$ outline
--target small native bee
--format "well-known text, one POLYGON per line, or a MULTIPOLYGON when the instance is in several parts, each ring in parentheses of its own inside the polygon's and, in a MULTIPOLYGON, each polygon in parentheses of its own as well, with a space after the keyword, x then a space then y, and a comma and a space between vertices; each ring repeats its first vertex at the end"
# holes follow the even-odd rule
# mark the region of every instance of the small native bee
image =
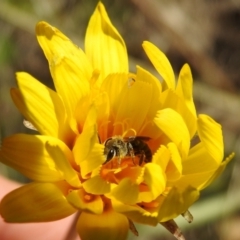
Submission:
POLYGON ((151 162, 152 158, 152 153, 147 143, 146 142, 151 138, 147 137, 139 136, 127 137, 116 136, 109 138, 105 141, 104 146, 105 144, 104 155, 106 156, 106 160, 104 164, 108 162, 115 157, 118 157, 118 162, 119 166, 122 158, 128 156, 132 157, 132 159, 136 156, 140 157, 139 158, 139 165, 140 165, 144 162, 151 162))

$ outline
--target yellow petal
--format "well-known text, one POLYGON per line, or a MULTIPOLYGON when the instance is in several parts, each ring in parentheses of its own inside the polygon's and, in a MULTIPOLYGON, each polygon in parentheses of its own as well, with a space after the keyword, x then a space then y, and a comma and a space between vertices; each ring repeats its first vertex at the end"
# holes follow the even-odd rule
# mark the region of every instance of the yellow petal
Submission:
POLYGON ((208 171, 197 173, 185 175, 183 175, 175 185, 177 187, 180 185, 184 184, 185 185, 190 185, 194 188, 199 190, 199 192, 202 188, 203 190, 203 186, 207 185, 208 182, 211 181, 212 178, 215 174, 216 170, 210 170, 208 171))
POLYGON ((208 172, 214 170, 214 171, 219 167, 220 163, 211 157, 211 156, 207 150, 202 142, 200 142, 190 149, 189 154, 187 158, 183 160, 183 173, 184 175, 197 173, 208 172))
POLYGON ((187 184, 191 183, 191 186, 199 190, 199 191, 206 187, 222 173, 226 166, 234 156, 234 152, 225 160, 220 163, 220 164, 213 159, 211 157, 203 146, 202 143, 200 143, 192 149, 190 152, 189 157, 186 161, 183 161, 183 174, 184 174, 176 184, 183 184, 187 185, 187 184))
POLYGON ((39 43, 43 50, 45 55, 49 62, 51 72, 57 92, 60 94, 63 99, 67 112, 71 117, 78 101, 89 93, 89 81, 91 77, 93 71, 89 62, 89 61, 83 51, 74 44, 62 33, 59 30, 45 22, 39 22, 36 27, 36 32, 39 43))
POLYGON ((155 152, 152 159, 152 163, 158 164, 165 173, 165 171, 167 166, 170 159, 170 152, 168 148, 166 147, 167 146, 161 145, 159 149, 155 152))
POLYGON ((5 221, 10 222, 43 222, 59 220, 59 219, 64 218, 72 214, 76 211, 68 202, 65 197, 68 190, 68 186, 63 182, 59 182, 58 184, 48 183, 31 183, 17 189, 11 192, 4 197, 1 202, 0 207, 0 212, 5 221))
POLYGON ((175 181, 179 179, 181 177, 182 173, 182 160, 178 150, 175 144, 173 143, 169 143, 168 146, 169 152, 170 150, 171 158, 167 166, 166 173, 168 182, 169 181, 175 181))
POLYGON ((157 209, 155 209, 151 212, 152 211, 148 211, 141 207, 137 205, 131 205, 125 204, 115 199, 111 199, 112 205, 114 210, 118 212, 123 214, 133 221, 141 224, 145 224, 153 226, 156 226, 158 223, 157 215, 158 213, 157 209))
POLYGON ((150 202, 155 199, 164 191, 166 184, 166 177, 159 165, 153 163, 149 163, 144 166, 145 170, 144 175, 144 183, 149 187, 149 191, 140 192, 139 197, 139 201, 146 202, 150 202))
POLYGON ((105 162, 105 158, 103 154, 104 150, 104 146, 103 145, 98 143, 99 139, 98 138, 97 128, 96 124, 97 120, 97 114, 95 106, 92 105, 89 110, 84 126, 82 133, 79 135, 74 146, 73 151, 74 157, 77 163, 80 167, 81 175, 85 179, 86 175, 92 171, 100 165, 105 162))
POLYGON ((180 97, 176 92, 171 89, 167 89, 162 93, 160 98, 161 106, 162 109, 167 108, 171 108, 180 114, 185 122, 185 123, 187 127, 191 138, 196 134, 197 126, 197 119, 196 117, 191 111, 188 107, 184 98, 180 97))
POLYGON ((105 158, 103 154, 104 152, 104 148, 103 144, 100 144, 96 143, 92 148, 89 153, 85 160, 80 163, 81 173, 81 175, 84 179, 87 175, 87 174, 91 172, 103 163, 104 163, 106 159, 105 158))
POLYGON ((92 195, 85 193, 86 192, 82 189, 77 189, 79 190, 72 190, 67 196, 67 200, 76 208, 82 211, 85 211, 96 214, 102 214, 103 210, 103 202, 100 196, 98 195, 92 195))
MULTIPOLYGON (((118 109, 115 120, 117 122, 123 122, 125 121, 128 126, 128 128, 133 128, 138 132, 142 126, 144 121, 146 121, 147 115, 149 111, 152 101, 151 102, 152 99, 153 85, 146 81, 141 81, 143 80, 139 79, 132 85, 134 86, 128 87, 126 83, 124 90, 123 89, 120 97, 118 101, 118 109), (140 97, 139 94, 140 92, 143 97, 140 97), (139 106, 141 106, 141 110, 139 112, 139 106)), ((118 127, 117 125, 114 130, 114 135, 119 135, 123 133, 118 131, 118 127)))
MULTIPOLYGON (((160 101, 162 88, 160 81, 154 76, 149 72, 142 68, 138 66, 137 67, 136 82, 134 83, 142 82, 148 86, 149 87, 145 88, 142 83, 142 90, 137 93, 141 92, 141 95, 145 97, 142 98, 138 96, 139 102, 136 101, 136 106, 141 106, 141 113, 146 111, 146 116, 144 120, 146 122, 152 122, 154 118, 156 115, 157 110, 159 110, 160 101), (143 101, 145 101, 144 103, 143 105, 143 101)), ((151 136, 152 138, 156 137, 157 133, 156 132, 155 125, 151 124, 146 125, 148 126, 143 126, 138 134, 144 136, 148 136, 150 137, 149 133, 151 132, 155 132, 155 136, 151 136)), ((135 124, 138 123, 139 119, 135 120, 135 124)))
POLYGON ((155 45, 147 41, 144 41, 143 46, 144 49, 148 57, 158 72, 162 77, 166 84, 168 88, 172 88, 175 89, 175 76, 173 70, 169 61, 163 52, 158 49, 155 45))
POLYGON ((63 180, 64 178, 63 174, 59 171, 54 161, 48 153, 45 148, 45 143, 52 138, 45 136, 31 135, 21 134, 17 134, 4 139, 3 142, 0 153, 0 161, 14 168, 23 174, 27 177, 33 180, 43 182, 49 182, 63 180))
POLYGON ((198 131, 199 137, 207 151, 214 160, 220 164, 223 158, 224 147, 223 144, 223 139, 221 125, 214 121, 213 119, 206 115, 200 114, 198 120, 198 131))
POLYGON ((127 239, 127 236, 129 227, 129 223, 127 218, 123 215, 115 212, 111 210, 107 210, 100 214, 93 214, 85 212, 82 212, 77 223, 77 229, 80 236, 81 240, 93 240, 100 239, 105 240, 103 239, 110 240, 123 240, 127 239))
POLYGON ((86 192, 93 194, 106 194, 110 192, 110 183, 109 183, 100 176, 98 175, 87 180, 83 183, 83 187, 86 192))
POLYGON ((97 119, 97 114, 95 106, 91 106, 87 115, 82 133, 79 135, 75 143, 73 150, 74 157, 78 165, 79 164, 86 159, 97 140, 98 139, 97 132, 97 125, 96 127, 97 119))
POLYGON ((125 178, 112 190, 111 195, 120 201, 127 204, 135 204, 137 201, 138 197, 139 189, 138 185, 134 183, 128 178, 125 178))
POLYGON ((86 34, 85 41, 85 49, 86 53, 92 64, 94 69, 99 69, 101 73, 100 78, 104 79, 108 74, 116 72, 128 72, 128 63, 127 52, 125 44, 122 38, 116 29, 112 24, 110 20, 102 3, 99 2, 89 22, 86 34))
POLYGON ((65 110, 62 102, 58 95, 52 90, 47 87, 28 74, 23 72, 17 74, 17 82, 20 90, 16 89, 12 89, 11 93, 13 100, 15 104, 22 113, 26 119, 30 121, 40 133, 44 135, 48 135, 56 137, 61 136, 61 132, 64 124, 65 116, 65 110))
POLYGON ((222 162, 220 166, 211 177, 210 179, 199 187, 199 190, 201 190, 205 188, 210 184, 223 172, 226 167, 227 164, 232 160, 235 155, 233 152, 232 154, 231 154, 222 162))
POLYGON ((113 73, 111 74, 110 74, 104 79, 102 84, 101 86, 101 90, 106 92, 108 96, 109 100, 110 108, 113 115, 115 116, 119 105, 120 100, 119 99, 121 96, 123 89, 129 88, 128 87, 128 74, 126 73, 113 73))
POLYGON ((70 158, 73 159, 73 157, 71 152, 69 149, 65 149, 65 151, 62 150, 58 144, 58 143, 59 142, 52 139, 46 142, 46 150, 47 150, 49 154, 55 162, 58 168, 64 177, 67 182, 72 186, 76 187, 80 187, 81 185, 81 181, 80 183, 79 177, 77 173, 73 168, 70 163, 70 158))
POLYGON ((190 138, 188 130, 185 123, 182 118, 181 115, 172 109, 168 108, 158 111, 156 118, 154 120, 155 123, 158 127, 163 132, 169 137, 170 141, 174 142, 177 146, 180 151, 180 153, 182 157, 186 157, 188 153, 190 144, 190 138))
MULTIPOLYGON (((161 207, 160 206, 159 211, 158 218, 159 222, 165 222, 171 219, 175 218, 179 215, 187 211, 190 206, 199 198, 199 192, 195 189, 192 187, 185 185, 187 186, 182 186, 182 188, 172 188, 170 192, 166 196, 162 196, 160 197, 161 207)), ((190 182, 189 185, 191 184, 190 182)))
POLYGON ((188 64, 184 64, 180 72, 177 84, 176 91, 178 95, 184 98, 185 102, 189 109, 196 118, 196 111, 195 106, 193 100, 192 92, 193 86, 193 81, 191 72, 190 68, 188 64))

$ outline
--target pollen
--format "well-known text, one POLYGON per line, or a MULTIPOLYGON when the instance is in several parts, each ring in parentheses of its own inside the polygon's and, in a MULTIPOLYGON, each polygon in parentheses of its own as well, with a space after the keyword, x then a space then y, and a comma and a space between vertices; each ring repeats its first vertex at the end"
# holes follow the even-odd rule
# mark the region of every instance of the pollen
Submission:
POLYGON ((88 202, 92 201, 94 198, 93 196, 89 194, 85 194, 84 196, 84 200, 88 202))

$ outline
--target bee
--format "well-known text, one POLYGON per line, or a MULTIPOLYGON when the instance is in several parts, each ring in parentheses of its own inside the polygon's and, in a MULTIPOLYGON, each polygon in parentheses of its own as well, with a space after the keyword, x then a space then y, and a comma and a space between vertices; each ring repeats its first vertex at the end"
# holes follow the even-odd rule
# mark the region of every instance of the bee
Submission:
POLYGON ((133 160, 135 156, 139 156, 139 165, 142 165, 143 162, 148 163, 146 162, 151 162, 152 158, 152 153, 147 143, 146 142, 151 138, 147 137, 139 136, 123 137, 119 136, 115 136, 110 138, 109 138, 105 141, 104 146, 105 144, 104 154, 106 157, 106 161, 103 163, 105 164, 115 157, 118 157, 118 163, 120 166, 121 160, 121 159, 127 156, 131 156, 133 160))

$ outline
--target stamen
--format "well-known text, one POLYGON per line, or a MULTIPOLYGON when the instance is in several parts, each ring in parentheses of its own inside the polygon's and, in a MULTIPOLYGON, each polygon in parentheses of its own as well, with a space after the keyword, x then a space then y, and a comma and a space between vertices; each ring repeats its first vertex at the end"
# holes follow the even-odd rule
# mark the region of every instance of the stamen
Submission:
POLYGON ((129 129, 125 131, 124 130, 123 137, 130 136, 136 136, 137 134, 136 130, 132 128, 129 129), (132 133, 132 134, 129 133, 133 132, 132 133))

